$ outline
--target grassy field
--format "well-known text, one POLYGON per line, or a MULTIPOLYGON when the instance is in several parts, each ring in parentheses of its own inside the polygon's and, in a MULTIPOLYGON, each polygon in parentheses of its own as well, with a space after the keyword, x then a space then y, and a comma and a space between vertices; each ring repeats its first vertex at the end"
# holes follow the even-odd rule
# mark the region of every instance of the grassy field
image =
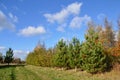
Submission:
POLYGON ((75 72, 74 70, 62 70, 53 68, 41 67, 33 66, 29 65, 25 66, 19 66, 13 65, 11 66, 4 66, 0 67, 0 80, 120 80, 120 71, 115 71, 107 72, 103 74, 98 74, 94 75, 87 73, 83 71, 79 71, 75 72))

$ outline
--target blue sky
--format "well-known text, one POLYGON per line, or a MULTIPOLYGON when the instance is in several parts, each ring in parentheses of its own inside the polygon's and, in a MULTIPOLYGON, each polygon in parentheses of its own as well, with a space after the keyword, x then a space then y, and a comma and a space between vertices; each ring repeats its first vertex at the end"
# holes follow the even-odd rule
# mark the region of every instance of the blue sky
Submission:
POLYGON ((74 36, 78 38, 82 41, 84 40, 84 33, 86 32, 87 26, 87 22, 91 20, 98 24, 103 24, 104 17, 108 17, 108 19, 112 22, 114 26, 114 30, 117 25, 116 21, 120 15, 120 11, 119 7, 120 1, 118 0, 113 1, 111 0, 53 0, 55 1, 46 0, 0 0, 0 52, 6 53, 5 52, 10 46, 14 51, 14 56, 17 57, 24 59, 28 53, 28 52, 32 51, 39 41, 44 42, 47 48, 53 47, 58 41, 61 38, 70 40, 74 36))

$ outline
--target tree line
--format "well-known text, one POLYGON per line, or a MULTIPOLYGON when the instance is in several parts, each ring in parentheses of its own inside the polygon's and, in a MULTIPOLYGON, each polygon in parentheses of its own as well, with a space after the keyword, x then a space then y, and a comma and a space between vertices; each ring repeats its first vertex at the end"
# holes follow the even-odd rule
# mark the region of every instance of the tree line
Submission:
POLYGON ((26 63, 28 64, 46 67, 57 67, 69 69, 73 69, 74 67, 75 71, 78 67, 79 68, 82 70, 92 73, 104 72, 111 69, 114 65, 115 63, 120 64, 120 20, 118 20, 117 33, 116 35, 115 30, 114 31, 112 24, 106 18, 104 21, 104 25, 96 25, 95 23, 91 22, 88 23, 88 28, 86 33, 85 34, 85 41, 81 42, 80 41, 78 38, 74 37, 73 37, 71 41, 66 41, 63 39, 59 40, 55 47, 47 50, 44 46, 45 45, 38 44, 34 50, 33 52, 29 53, 26 59, 26 63))

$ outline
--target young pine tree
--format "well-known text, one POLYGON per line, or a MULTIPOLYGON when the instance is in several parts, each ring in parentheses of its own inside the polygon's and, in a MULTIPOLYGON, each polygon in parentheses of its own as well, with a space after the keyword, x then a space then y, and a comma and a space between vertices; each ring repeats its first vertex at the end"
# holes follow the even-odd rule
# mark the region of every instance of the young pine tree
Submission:
POLYGON ((3 63, 3 57, 1 51, 0 54, 0 63, 3 63))
POLYGON ((11 63, 13 59, 13 51, 10 47, 9 49, 6 53, 5 60, 6 64, 7 62, 9 66, 10 61, 11 63))
POLYGON ((58 43, 56 47, 56 53, 54 55, 53 60, 53 64, 58 67, 61 67, 62 68, 67 66, 67 62, 68 58, 67 53, 67 44, 66 43, 62 38, 58 43))
POLYGON ((89 24, 89 27, 86 35, 85 36, 86 41, 83 43, 82 47, 80 53, 81 51, 80 56, 80 60, 81 66, 80 66, 82 69, 88 71, 86 72, 95 73, 105 71, 107 67, 107 61, 106 63, 107 58, 105 54, 104 53, 102 46, 102 45, 98 40, 98 35, 93 24, 89 24))
POLYGON ((75 72, 78 66, 79 68, 80 63, 79 62, 80 48, 80 43, 78 39, 77 38, 73 38, 71 42, 69 44, 68 51, 69 61, 68 59, 69 63, 69 67, 71 68, 75 68, 75 72))

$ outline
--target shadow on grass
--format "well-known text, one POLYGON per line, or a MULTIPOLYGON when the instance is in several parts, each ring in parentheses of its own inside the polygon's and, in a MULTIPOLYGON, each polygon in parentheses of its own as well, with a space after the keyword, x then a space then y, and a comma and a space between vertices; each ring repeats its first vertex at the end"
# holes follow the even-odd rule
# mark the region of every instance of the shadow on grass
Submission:
POLYGON ((15 72, 15 68, 12 68, 11 70, 11 74, 10 77, 11 75, 11 80, 15 80, 16 79, 15 72))
POLYGON ((9 80, 16 80, 15 69, 17 67, 24 67, 26 65, 22 64, 9 64, 11 65, 4 64, 0 64, 0 69, 2 69, 9 68, 10 70, 10 75, 8 75, 12 78, 9 80))
POLYGON ((12 67, 14 68, 17 67, 24 67, 26 65, 22 64, 9 64, 11 65, 2 64, 1 66, 0 64, 0 69, 12 67))

